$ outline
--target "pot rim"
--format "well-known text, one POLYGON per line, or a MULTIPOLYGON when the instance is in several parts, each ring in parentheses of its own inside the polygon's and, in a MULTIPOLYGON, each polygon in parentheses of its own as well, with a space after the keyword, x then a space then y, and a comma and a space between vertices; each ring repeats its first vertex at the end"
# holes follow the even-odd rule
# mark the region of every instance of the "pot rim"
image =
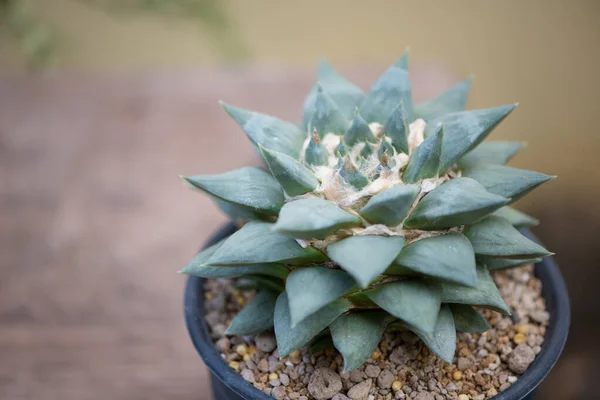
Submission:
MULTIPOLYGON (((538 387, 559 359, 567 339, 570 323, 570 309, 569 298, 565 282, 553 257, 548 256, 535 266, 534 274, 543 282, 542 295, 546 302, 546 306, 550 313, 550 319, 542 349, 525 373, 519 377, 517 381, 507 389, 494 396, 492 400, 510 400, 523 399, 538 387)), ((272 398, 246 381, 226 363, 212 342, 204 316, 203 278, 189 276, 185 287, 184 306, 185 320, 192 341, 198 353, 213 375, 223 382, 229 388, 245 399, 268 400, 272 398)), ((234 224, 230 222, 221 227, 211 235, 204 247, 208 247, 234 232, 236 228, 234 224)), ((539 244, 540 240, 527 229, 521 229, 521 233, 539 244)))

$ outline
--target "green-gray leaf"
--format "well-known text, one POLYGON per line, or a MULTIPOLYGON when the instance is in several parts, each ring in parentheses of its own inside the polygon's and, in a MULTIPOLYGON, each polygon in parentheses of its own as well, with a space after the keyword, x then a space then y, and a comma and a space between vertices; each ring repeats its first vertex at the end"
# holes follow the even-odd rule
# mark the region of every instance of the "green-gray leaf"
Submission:
POLYGON ((243 168, 216 175, 207 175, 188 177, 182 178, 192 185, 192 186, 228 202, 248 208, 252 211, 256 211, 271 215, 276 215, 285 202, 284 195, 278 182, 267 172, 257 167, 245 167, 243 168))
POLYGON ((274 316, 275 306, 278 295, 270 291, 261 291, 245 306, 240 313, 236 315, 227 329, 226 334, 231 335, 255 335, 270 329, 274 326, 274 316))
POLYGON ((321 144, 320 139, 317 132, 313 131, 311 138, 305 151, 304 160, 308 165, 317 166, 324 166, 328 164, 329 154, 326 148, 321 144))
POLYGON ((442 292, 442 303, 451 303, 471 305, 491 309, 505 314, 510 315, 510 311, 508 307, 504 302, 486 267, 478 264, 477 269, 477 286, 473 288, 463 286, 458 284, 441 282, 442 292))
POLYGON ((353 278, 344 271, 323 267, 296 268, 289 276, 286 281, 286 291, 288 295, 288 300, 291 319, 291 326, 294 327, 304 319, 337 299, 346 293, 356 285, 353 278))
POLYGON ((370 183, 369 179, 359 170, 355 167, 349 156, 345 156, 342 164, 338 171, 339 176, 348 184, 358 190, 360 190, 366 186, 370 183))
POLYGON ((395 263, 406 267, 413 271, 440 279, 472 287, 476 286, 477 282, 475 255, 473 248, 469 240, 463 235, 459 233, 447 233, 449 234, 439 236, 421 239, 410 244, 404 248, 394 262, 395 263))
POLYGON ((382 130, 382 134, 390 138, 395 149, 399 152, 409 154, 408 140, 409 128, 408 117, 404 107, 403 101, 401 101, 399 105, 395 108, 385 122, 382 130))
POLYGON ((315 190, 319 186, 319 181, 309 169, 295 159, 283 153, 270 150, 263 148, 259 143, 259 147, 264 159, 268 166, 273 176, 279 183, 288 196, 299 196, 315 190))
POLYGON ((413 229, 436 230, 474 223, 510 202, 506 198, 487 192, 483 186, 474 180, 462 177, 453 179, 444 183, 423 197, 403 225, 413 229))
POLYGON ((452 313, 448 305, 443 304, 438 315, 434 331, 430 333, 417 330, 412 330, 424 343, 428 348, 442 359, 448 363, 452 363, 456 348, 456 330, 452 313))
POLYGON ((439 130, 425 139, 410 156, 410 159, 406 169, 402 175, 402 180, 407 183, 414 183, 422 179, 432 178, 437 176, 439 172, 439 166, 441 157, 444 132, 443 124, 439 130))
MULTIPOLYGON (((340 110, 349 121, 351 119, 356 106, 362 102, 365 96, 362 90, 347 80, 335 70, 324 60, 320 64, 317 75, 317 79, 324 89, 331 97, 340 110)), ((317 89, 317 84, 315 84, 306 99, 304 105, 304 126, 307 128, 315 108, 317 89)))
POLYGON ((516 201, 543 183, 556 177, 550 176, 538 172, 513 168, 501 165, 483 164, 478 164, 463 170, 461 175, 473 179, 481 183, 488 191, 511 199, 512 202, 516 201))
POLYGON ((299 159, 301 150, 307 135, 300 127, 292 123, 278 119, 268 115, 246 110, 221 103, 223 107, 231 117, 233 117, 246 133, 256 148, 260 144, 266 148, 284 153, 294 158, 299 159))
POLYGON ((362 143, 368 141, 373 143, 377 141, 376 140, 368 124, 360 115, 357 110, 349 128, 348 128, 343 137, 343 142, 347 145, 351 147, 358 143, 362 143))
POLYGON ((403 101, 408 119, 412 121, 413 109, 411 95, 411 87, 408 70, 408 51, 405 51, 401 58, 384 73, 376 82, 367 95, 360 109, 363 116, 369 122, 377 122, 384 123, 401 101, 403 101))
POLYGON ((539 225, 539 220, 536 219, 526 214, 511 207, 506 206, 506 207, 501 208, 492 214, 493 215, 504 218, 510 222, 514 226, 518 228, 531 227, 539 225))
POLYGON ((519 150, 525 146, 525 143, 521 142, 499 141, 483 142, 471 151, 466 154, 457 162, 459 169, 463 169, 480 163, 491 164, 504 165, 517 154, 519 150))
POLYGON ((434 133, 443 122, 444 128, 444 133, 442 157, 440 163, 440 171, 445 171, 461 157, 481 143, 493 129, 515 108, 515 104, 487 109, 466 111, 449 114, 434 120, 427 124, 426 131, 426 135, 434 133))
POLYGON ((311 247, 303 248, 293 239, 276 232, 272 229, 274 224, 254 221, 248 223, 228 238, 207 261, 207 265, 240 265, 270 263, 277 263, 302 264, 326 261, 326 257, 319 251, 311 247))
POLYGON ((543 258, 521 259, 508 259, 488 257, 478 257, 478 261, 486 266, 490 270, 495 270, 513 268, 521 267, 526 265, 535 264, 541 262, 543 258))
POLYGON ((328 256, 350 274, 362 288, 366 288, 376 278, 390 265, 400 252, 404 244, 404 238, 397 236, 388 237, 372 235, 367 235, 363 236, 352 236, 332 244, 327 247, 328 256))
POLYGON ((328 133, 332 133, 340 135, 344 134, 348 126, 348 120, 343 114, 332 99, 323 89, 320 85, 318 85, 314 111, 309 123, 308 129, 312 132, 315 128, 320 137, 324 137, 328 133))
POLYGON ((388 189, 382 191, 372 197, 363 208, 359 211, 360 215, 372 224, 384 224, 388 226, 397 226, 405 219, 413 203, 420 191, 420 185, 395 185, 388 189))
POLYGON ((423 280, 404 280, 383 284, 367 292, 368 297, 380 307, 392 315, 400 319, 410 327, 425 332, 431 332, 434 330, 441 303, 441 295, 440 288, 437 284, 423 280))
POLYGON ((428 121, 438 118, 450 113, 462 111, 465 109, 472 80, 472 78, 469 78, 453 86, 432 99, 415 105, 415 114, 417 118, 421 118, 428 121))
POLYGON ((477 311, 472 306, 460 304, 449 304, 454 319, 454 323, 457 331, 465 332, 475 334, 480 334, 488 330, 490 326, 487 320, 477 311))
POLYGON ((340 229, 357 226, 361 226, 361 219, 343 210, 330 201, 318 198, 305 198, 290 202, 285 204, 280 213, 279 218, 274 227, 277 232, 294 238, 307 239, 322 239, 335 232, 340 229))
POLYGON ((293 328, 291 326, 291 319, 288 302, 287 294, 284 292, 278 296, 275 308, 274 319, 274 325, 276 338, 280 357, 284 357, 293 351, 305 345, 324 329, 328 327, 332 322, 349 309, 351 305, 348 301, 341 299, 329 304, 305 319, 293 328))
POLYGON ((386 313, 382 312, 356 312, 343 315, 336 319, 330 327, 332 338, 335 346, 342 355, 344 360, 344 372, 352 371, 360 367, 363 363, 367 361, 377 346, 390 319, 386 313))
POLYGON ((500 217, 494 216, 490 216, 477 223, 466 227, 464 231, 465 236, 470 240, 477 255, 505 258, 515 258, 519 259, 543 257, 551 254, 549 251, 524 236, 506 220, 500 217))
POLYGON ((207 194, 211 199, 219 208, 223 212, 229 216, 231 220, 236 221, 242 221, 261 220, 269 218, 269 216, 253 211, 247 207, 234 204, 207 193, 207 194))

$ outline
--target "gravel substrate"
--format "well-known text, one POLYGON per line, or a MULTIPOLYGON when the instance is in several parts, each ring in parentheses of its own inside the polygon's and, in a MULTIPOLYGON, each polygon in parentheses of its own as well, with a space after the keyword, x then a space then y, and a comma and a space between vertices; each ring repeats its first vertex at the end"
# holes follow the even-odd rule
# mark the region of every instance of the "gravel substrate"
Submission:
POLYGON ((490 323, 492 329, 480 335, 458 333, 456 354, 453 364, 447 364, 431 353, 416 336, 409 332, 386 332, 377 349, 361 368, 350 373, 342 373, 342 356, 333 349, 311 355, 307 346, 279 360, 273 333, 267 333, 254 337, 228 337, 223 333, 233 317, 254 294, 249 292, 240 292, 233 288, 229 279, 208 280, 205 285, 205 310, 212 337, 223 358, 247 381, 276 399, 305 400, 348 400, 405 399, 428 400, 456 399, 461 400, 484 400, 492 397, 515 382, 540 352, 549 318, 541 292, 542 283, 533 274, 533 266, 529 266, 492 274, 506 303, 514 312, 512 319, 488 310, 480 310, 490 323))

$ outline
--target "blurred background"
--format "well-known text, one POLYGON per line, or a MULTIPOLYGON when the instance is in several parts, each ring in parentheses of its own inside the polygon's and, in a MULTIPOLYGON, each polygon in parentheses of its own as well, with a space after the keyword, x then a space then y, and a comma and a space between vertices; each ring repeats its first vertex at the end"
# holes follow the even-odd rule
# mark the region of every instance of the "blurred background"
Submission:
POLYGON ((543 220, 535 232, 554 253, 570 289, 573 317, 571 333, 564 355, 540 389, 539 399, 600 399, 600 345, 599 257, 594 242, 600 228, 600 185, 598 117, 600 110, 600 2, 595 0, 416 1, 136 0, 0 0, 0 355, 0 399, 208 399, 207 373, 187 336, 182 315, 182 291, 185 278, 176 273, 214 229, 226 220, 205 197, 184 189, 178 174, 216 173, 258 161, 244 133, 218 106, 217 99, 299 122, 303 99, 313 82, 317 64, 323 56, 364 89, 410 45, 414 96, 420 101, 475 73, 469 108, 487 107, 519 101, 521 106, 491 135, 494 140, 526 140, 530 145, 510 164, 560 176, 525 198, 517 206, 543 220))

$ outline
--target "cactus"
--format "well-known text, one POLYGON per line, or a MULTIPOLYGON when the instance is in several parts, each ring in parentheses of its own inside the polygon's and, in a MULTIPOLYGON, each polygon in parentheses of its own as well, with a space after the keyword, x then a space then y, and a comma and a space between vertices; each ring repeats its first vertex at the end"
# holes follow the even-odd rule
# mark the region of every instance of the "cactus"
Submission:
POLYGON ((503 166, 523 145, 517 142, 482 142, 516 105, 464 111, 471 79, 454 86, 433 99, 413 106, 406 53, 389 68, 366 95, 323 61, 318 71, 318 81, 305 100, 303 125, 298 125, 269 116, 223 104, 226 111, 239 123, 265 162, 266 168, 248 167, 219 175, 183 177, 191 186, 209 194, 227 214, 245 223, 236 233, 198 254, 181 272, 207 278, 239 278, 244 287, 256 288, 258 294, 231 322, 227 335, 252 335, 274 328, 280 357, 311 343, 331 342, 343 356, 345 372, 356 369, 370 357, 386 328, 412 330, 439 358, 452 363, 455 351, 457 330, 479 334, 490 327, 475 307, 486 308, 505 314, 510 313, 488 271, 535 262, 552 253, 523 236, 516 228, 535 225, 538 221, 508 206, 553 176, 503 166))

